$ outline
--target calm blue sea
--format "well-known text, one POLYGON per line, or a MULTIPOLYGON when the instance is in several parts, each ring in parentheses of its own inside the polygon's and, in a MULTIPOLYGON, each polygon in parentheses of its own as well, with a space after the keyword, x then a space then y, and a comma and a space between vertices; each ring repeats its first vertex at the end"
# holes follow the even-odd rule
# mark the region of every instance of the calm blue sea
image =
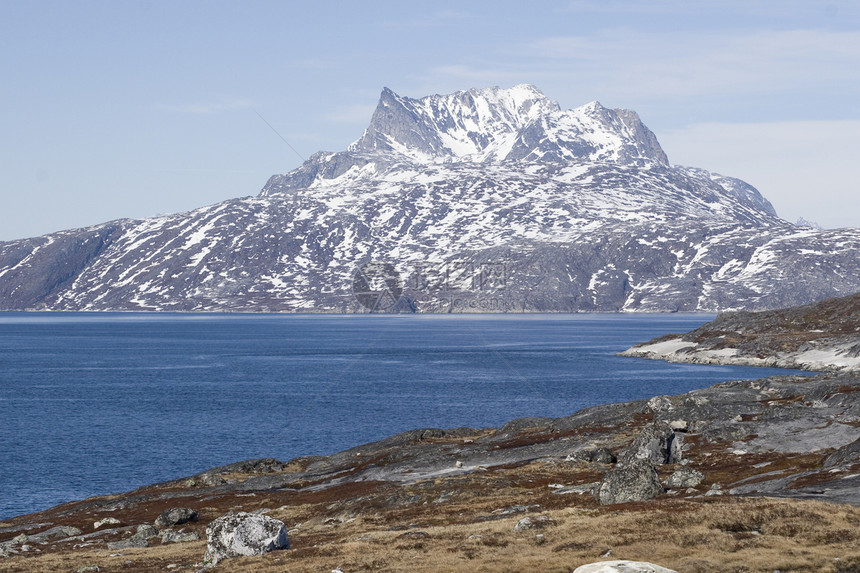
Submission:
POLYGON ((409 429, 421 427, 497 426, 519 416, 565 416, 589 405, 681 393, 727 380, 787 373, 778 369, 682 365, 613 356, 631 345, 664 333, 687 331, 713 318, 709 315, 571 315, 397 316, 0 313, 0 519, 40 510, 67 501, 129 490, 142 485, 191 475, 214 466, 257 457, 291 458, 302 455, 331 453, 409 429))

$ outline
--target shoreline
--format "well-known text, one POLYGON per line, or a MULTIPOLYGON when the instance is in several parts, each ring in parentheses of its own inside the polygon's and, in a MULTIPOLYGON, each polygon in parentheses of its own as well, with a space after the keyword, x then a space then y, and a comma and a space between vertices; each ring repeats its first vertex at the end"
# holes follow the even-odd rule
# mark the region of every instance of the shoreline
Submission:
POLYGON ((688 363, 782 367, 814 371, 847 372, 860 372, 860 293, 844 297, 824 300, 803 306, 760 312, 740 311, 720 314, 712 321, 686 334, 669 334, 633 346, 619 355, 688 363))
POLYGON ((663 336, 618 354, 693 363, 755 365, 830 370, 810 376, 793 374, 724 382, 677 395, 592 406, 560 418, 518 418, 496 428, 415 429, 326 456, 246 460, 120 494, 70 502, 0 523, 0 563, 11 571, 126 571, 201 570, 207 526, 232 511, 264 515, 285 524, 291 549, 225 561, 217 566, 229 571, 383 570, 409 572, 496 570, 565 570, 602 559, 649 561, 684 572, 803 570, 842 573, 860 565, 860 373, 860 346, 851 315, 840 310, 845 304, 854 312, 856 295, 795 309, 722 315, 688 334, 663 336), (174 507, 200 518, 177 529, 159 524, 158 517, 174 507), (833 327, 829 332, 814 327, 809 316, 833 327))
MULTIPOLYGON (((439 527, 502 539, 522 518, 546 516, 558 530, 586 521, 599 530, 618 515, 663 515, 676 511, 735 511, 731 507, 771 507, 775 503, 827 513, 856 511, 819 509, 824 502, 847 508, 860 505, 860 377, 857 373, 825 373, 810 377, 793 375, 728 382, 679 395, 590 407, 563 418, 520 418, 497 428, 422 429, 409 431, 327 456, 297 458, 284 462, 272 459, 248 460, 120 494, 66 503, 42 512, 4 520, 0 534, 0 563, 11 571, 51 571, 59 558, 83 567, 96 560, 101 571, 123 570, 127 563, 112 568, 108 544, 125 543, 141 524, 149 523, 168 507, 191 507, 200 512, 200 523, 183 526, 181 532, 198 538, 179 544, 150 539, 145 546, 118 552, 139 571, 162 571, 165 564, 155 565, 165 552, 176 556, 177 569, 199 570, 205 525, 229 510, 262 511, 288 524, 293 550, 231 562, 229 570, 268 570, 274 559, 286 559, 298 572, 340 567, 346 554, 352 564, 384 547, 354 552, 357 537, 370 536, 386 546, 413 530, 432 531, 439 527), (602 492, 609 476, 652 446, 642 435, 669 436, 653 466, 662 486, 653 499, 604 504, 602 492), (702 473, 701 483, 677 487, 671 480, 681 471, 702 473), (337 548, 337 559, 316 555, 322 542, 337 548), (108 516, 119 521, 114 528, 94 528, 93 523, 108 516), (675 458, 668 459, 668 441, 676 444, 675 458), (41 538, 49 530, 56 539, 41 538)), ((475 566, 472 548, 444 540, 445 551, 461 554, 462 566, 444 565, 452 570, 466 571, 475 566)), ((542 554, 533 533, 514 533, 505 543, 542 554)), ((670 551, 659 564, 678 567, 688 549, 679 544, 676 555, 670 551)), ((635 549, 633 544, 620 555, 647 561, 650 554, 635 549)), ((388 562, 387 571, 429 571, 436 567, 410 569, 388 562)), ((565 544, 548 529, 540 533, 558 548, 565 544)), ((438 564, 415 545, 408 554, 438 564)), ((582 564, 600 557, 584 546, 582 564)), ((481 562, 491 562, 493 552, 486 552, 481 562)))
POLYGON ((675 338, 668 338, 659 342, 639 344, 618 354, 619 356, 643 358, 653 360, 662 360, 675 363, 687 363, 707 365, 722 365, 764 367, 803 370, 814 372, 853 372, 860 371, 860 356, 848 356, 854 345, 850 342, 831 345, 822 349, 815 348, 792 352, 783 353, 775 356, 761 357, 745 355, 737 348, 727 347, 718 349, 700 348, 698 344, 684 340, 680 335, 675 338))

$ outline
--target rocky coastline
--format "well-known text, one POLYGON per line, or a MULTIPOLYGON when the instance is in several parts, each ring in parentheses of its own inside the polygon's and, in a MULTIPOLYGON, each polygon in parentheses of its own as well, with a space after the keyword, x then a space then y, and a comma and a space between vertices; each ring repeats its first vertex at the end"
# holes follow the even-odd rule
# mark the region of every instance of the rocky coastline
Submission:
MULTIPOLYGON (((591 407, 564 418, 530 418, 515 420, 500 428, 420 429, 324 457, 299 458, 286 462, 271 459, 251 460, 212 469, 196 475, 123 494, 68 503, 37 514, 12 519, 0 524, 0 571, 45 571, 54 569, 58 560, 76 565, 71 570, 97 565, 99 571, 186 569, 202 569, 207 526, 230 511, 266 515, 287 524, 292 550, 227 560, 217 566, 226 570, 263 570, 288 561, 293 571, 316 570, 321 562, 332 571, 346 563, 358 564, 376 549, 372 539, 407 539, 414 545, 428 529, 463 530, 463 543, 453 545, 463 571, 473 564, 470 535, 499 535, 502 524, 509 544, 524 543, 539 553, 535 535, 563 546, 552 531, 584 521, 601 521, 616 513, 664 512, 775 503, 774 498, 838 507, 860 519, 860 452, 860 378, 856 373, 830 373, 813 376, 785 376, 727 383, 677 396, 659 396, 649 400, 591 407), (180 522, 158 519, 171 508, 191 508, 200 520, 180 522), (364 557, 350 554, 357 539, 367 537, 364 557), (513 529, 526 517, 539 529, 539 533, 513 529)), ((566 556, 573 566, 595 561, 603 553, 588 544, 566 556)), ((649 555, 617 543, 612 554, 641 560, 649 555)), ((660 564, 677 569, 684 559, 669 551, 660 564)), ((379 570, 423 570, 388 562, 379 570)))
POLYGON ((689 333, 664 335, 626 350, 620 355, 678 362, 776 367, 818 371, 860 371, 860 293, 846 297, 833 298, 803 306, 764 312, 734 312, 721 314, 716 319, 689 333))
MULTIPOLYGON (((220 571, 472 571, 476 570, 754 572, 801 570, 847 573, 860 571, 860 372, 841 362, 829 364, 831 372, 728 382, 679 395, 591 407, 562 418, 518 418, 499 428, 417 429, 324 457, 248 460, 122 494, 77 501, 0 523, 0 571, 197 571, 211 566, 220 571)), ((718 351, 736 347, 746 354, 798 351, 804 344, 834 347, 857 341, 857 295, 784 311, 724 315, 694 332, 672 337, 718 351)))

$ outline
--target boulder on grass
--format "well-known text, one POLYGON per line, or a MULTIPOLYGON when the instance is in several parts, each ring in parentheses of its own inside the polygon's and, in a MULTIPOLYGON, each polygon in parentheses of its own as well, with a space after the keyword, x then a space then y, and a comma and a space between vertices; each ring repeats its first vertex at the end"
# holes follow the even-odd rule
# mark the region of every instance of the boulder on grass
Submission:
POLYGON ((161 540, 162 544, 177 543, 181 543, 199 540, 199 535, 195 532, 186 532, 180 531, 178 532, 171 529, 166 529, 161 532, 161 540))
POLYGON ((74 536, 80 535, 84 532, 76 527, 68 526, 57 526, 36 534, 26 536, 26 543, 44 543, 74 536))
POLYGON ((94 522, 93 527, 96 530, 105 525, 120 525, 121 521, 113 517, 108 517, 94 522))
POLYGON ((523 531, 533 529, 542 529, 554 523, 552 519, 544 514, 532 517, 525 517, 519 520, 515 526, 513 531, 523 531))
POLYGON ((194 522, 198 520, 198 513, 195 509, 177 507, 164 510, 154 522, 156 527, 163 528, 183 524, 189 522, 194 522))
POLYGON ((651 499, 662 493, 663 489, 654 465, 648 460, 638 459, 626 463, 622 466, 614 468, 605 474, 598 492, 599 501, 601 505, 624 503, 632 501, 643 501, 651 499))
POLYGON ((574 570, 574 573, 677 573, 677 571, 647 562, 639 562, 620 560, 616 560, 583 565, 574 570))
POLYGON ((150 547, 148 540, 158 536, 158 530, 151 525, 147 524, 142 524, 137 527, 136 533, 132 536, 121 541, 113 542, 109 542, 107 545, 109 549, 116 550, 140 547, 150 547))
POLYGON ((289 539, 284 522, 262 515, 241 512, 237 513, 231 512, 210 523, 206 530, 207 536, 207 550, 204 560, 207 565, 213 566, 224 559, 240 556, 261 555, 276 549, 289 549, 289 539))

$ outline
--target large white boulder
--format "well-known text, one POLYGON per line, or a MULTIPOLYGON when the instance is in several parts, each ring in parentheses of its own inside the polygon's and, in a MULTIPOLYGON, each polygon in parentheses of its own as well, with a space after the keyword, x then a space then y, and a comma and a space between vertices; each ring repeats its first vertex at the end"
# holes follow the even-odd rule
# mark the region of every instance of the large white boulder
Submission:
POLYGON ((661 566, 646 562, 638 562, 622 560, 616 560, 583 565, 575 569, 573 573, 676 573, 678 572, 661 566))
POLYGON ((224 559, 233 557, 259 555, 278 549, 289 549, 289 539, 284 522, 262 515, 241 512, 237 513, 231 512, 210 523, 206 530, 207 534, 207 550, 204 560, 206 564, 212 566, 224 559))

